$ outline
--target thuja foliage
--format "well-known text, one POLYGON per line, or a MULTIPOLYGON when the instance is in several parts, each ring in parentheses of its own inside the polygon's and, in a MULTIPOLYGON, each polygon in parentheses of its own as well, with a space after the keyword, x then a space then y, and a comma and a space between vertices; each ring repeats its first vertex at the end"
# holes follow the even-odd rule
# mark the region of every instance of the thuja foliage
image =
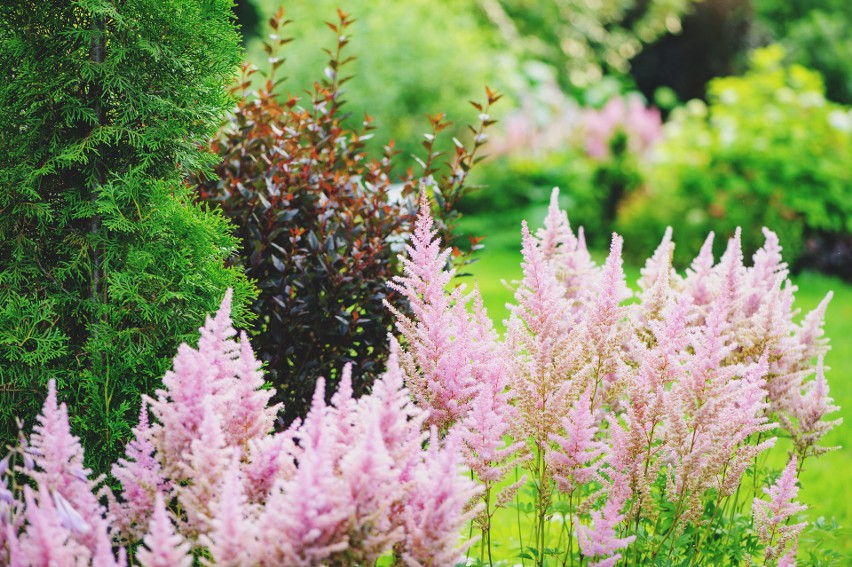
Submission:
POLYGON ((435 137, 448 126, 441 116, 430 117, 432 131, 425 136, 426 159, 421 162, 423 171, 392 183, 393 146, 388 146, 380 160, 367 157, 364 144, 373 134, 369 115, 357 129, 347 125, 355 119, 344 112, 345 66, 353 59, 344 55, 352 18, 340 11, 336 22, 328 24, 336 40, 324 76, 305 97, 283 96, 278 88, 283 46, 291 40, 284 37, 285 18, 281 11, 271 19, 271 33, 265 45, 270 67, 263 73, 247 66, 235 92, 242 99, 229 122, 212 144, 220 159, 215 178, 198 185, 199 198, 217 205, 237 225, 236 234, 242 242, 238 260, 247 275, 258 284, 261 293, 250 309, 259 317, 253 343, 268 369, 268 378, 275 387, 287 419, 306 414, 318 375, 336 385, 343 363, 351 362, 355 396, 365 393, 388 354, 387 334, 392 328, 392 315, 383 307, 383 300, 398 301, 384 284, 396 272, 397 254, 408 230, 414 209, 412 195, 419 186, 429 188, 437 202, 436 211, 445 235, 451 234, 457 200, 465 193, 465 179, 485 138, 483 129, 492 123, 487 111, 499 96, 489 90, 486 105, 474 104, 482 120, 469 150, 459 142, 443 170, 444 159, 434 146, 435 137), (253 82, 260 85, 256 91, 249 91, 253 82))
MULTIPOLYGON (((241 303, 251 292, 244 275, 223 263, 235 244, 224 218, 191 204, 182 176, 210 166, 215 159, 198 147, 211 136, 232 101, 224 85, 236 70, 240 51, 226 0, 140 0, 118 3, 100 0, 9 1, 0 6, 0 285, 0 438, 3 445, 17 437, 16 414, 30 424, 38 409, 48 380, 55 380, 57 391, 72 409, 74 424, 86 445, 98 449, 89 453, 91 465, 103 472, 129 434, 141 393, 153 391, 177 346, 220 301, 227 287, 233 287, 241 303)), ((248 313, 237 307, 237 319, 244 322, 248 313)))

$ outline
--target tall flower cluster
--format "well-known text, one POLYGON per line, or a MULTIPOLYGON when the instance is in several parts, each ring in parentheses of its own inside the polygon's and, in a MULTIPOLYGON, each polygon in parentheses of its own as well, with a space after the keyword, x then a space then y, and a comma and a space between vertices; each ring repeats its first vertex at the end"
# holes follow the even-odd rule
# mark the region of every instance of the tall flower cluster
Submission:
POLYGON ((264 389, 260 367, 244 335, 238 339, 229 319, 230 293, 216 316, 207 319, 197 349, 183 344, 154 399, 145 399, 127 454, 113 469, 122 491, 115 495, 88 477, 79 440, 71 434, 64 404, 58 405, 53 381, 35 432, 12 455, 23 464, 3 472, 0 563, 15 565, 126 565, 124 546, 138 547, 133 560, 144 566, 190 565, 199 555, 210 565, 280 565, 371 564, 382 555, 394 551, 410 565, 451 565, 461 560, 465 546, 459 543, 460 528, 481 509, 468 506, 481 489, 463 474, 465 454, 457 437, 444 439, 424 431, 428 413, 412 404, 395 347, 385 374, 376 383, 371 395, 353 399, 350 367, 345 368, 331 404, 325 404, 324 381, 320 379, 309 414, 284 431, 272 433, 277 407, 266 405, 273 392, 264 389))
POLYGON ((453 286, 453 272, 434 230, 425 194, 400 277, 390 284, 410 301, 413 318, 394 311, 400 336, 389 338, 389 364, 368 395, 354 397, 351 366, 340 369, 337 392, 327 398, 324 379, 318 380, 309 414, 274 433, 277 409, 245 334, 238 336, 230 321, 230 292, 202 329, 197 349, 183 344, 155 397, 144 399, 131 443, 112 471, 122 490, 115 495, 83 466, 83 449, 69 427, 66 406, 58 402, 53 381, 34 432, 0 462, 0 565, 127 565, 127 548, 139 565, 278 565, 371 564, 391 553, 397 564, 442 566, 460 563, 477 538, 460 543, 460 534, 470 522, 481 531, 480 561, 492 561, 492 516, 512 500, 535 516, 522 554, 543 565, 545 556, 595 565, 718 562, 719 550, 744 545, 747 557, 794 566, 800 525, 790 519, 805 508, 795 502, 797 477, 805 461, 828 451, 818 443, 837 422, 825 375, 822 323, 829 297, 800 321, 795 321, 794 295, 775 235, 766 230, 766 242, 747 267, 737 231, 718 262, 712 257, 712 234, 685 275, 672 270, 673 243, 670 230, 642 270, 636 295, 627 287, 621 259, 621 238, 614 234, 608 257, 600 267, 591 260, 580 228, 575 235, 554 194, 544 228, 534 234, 522 225, 523 278, 517 284, 504 341, 499 338, 476 291, 453 286), (757 487, 773 474, 761 457, 781 433, 793 439, 790 463, 761 500, 757 487), (726 541, 747 511, 754 513, 748 538, 726 541), (559 550, 551 546, 555 518, 559 519, 559 550), (521 468, 528 477, 511 480, 509 474, 521 468))
POLYGON ((491 515, 513 498, 523 480, 497 490, 497 486, 517 464, 527 458, 523 443, 506 443, 505 438, 517 414, 507 387, 509 378, 504 371, 508 358, 486 313, 477 289, 468 294, 462 285, 449 290, 455 271, 447 268, 450 250, 441 250, 441 243, 434 228, 426 193, 422 192, 414 233, 401 259, 404 273, 389 284, 409 301, 414 318, 410 318, 392 308, 404 346, 399 353, 400 364, 417 404, 428 411, 427 424, 453 442, 457 440, 466 464, 482 484, 481 505, 475 521, 488 539, 491 515))
POLYGON ((97 496, 107 488, 100 486, 102 479, 90 479, 91 472, 83 466, 84 453, 78 438, 71 433, 66 404, 57 402, 56 383, 50 379, 48 386, 48 394, 31 436, 3 460, 4 504, 0 524, 4 546, 0 550, 0 563, 8 565, 98 565, 109 566, 125 564, 125 555, 121 550, 117 557, 113 554, 112 537, 115 531, 111 528, 107 510, 97 496), (10 461, 22 463, 12 469, 8 468, 10 461), (13 482, 13 490, 8 489, 8 480, 13 482))
MULTIPOLYGON (((824 419, 833 410, 821 362, 813 369, 811 359, 826 352, 821 329, 826 303, 795 323, 794 294, 775 234, 765 230, 766 242, 746 267, 737 232, 718 263, 712 256, 712 233, 685 276, 672 268, 674 245, 670 230, 642 270, 635 302, 624 303, 631 295, 622 268, 620 236, 614 235, 608 258, 597 267, 586 249, 581 227, 575 235, 554 193, 544 227, 535 234, 522 225, 522 279, 517 285, 504 342, 495 346, 475 293, 465 297, 462 287, 450 288, 453 273, 444 269, 447 256, 429 230, 428 210, 423 206, 405 264, 407 273, 394 285, 415 304, 415 319, 398 318, 407 364, 403 365, 419 404, 444 417, 436 423, 449 430, 461 423, 466 436, 486 437, 491 430, 514 440, 503 452, 523 444, 523 458, 514 462, 528 470, 535 517, 532 548, 545 550, 556 501, 568 527, 566 559, 577 552, 597 565, 611 565, 626 554, 629 561, 655 562, 662 551, 668 556, 687 526, 693 526, 694 546, 706 542, 722 506, 744 513, 736 495, 748 468, 756 478, 767 474, 758 465, 758 456, 774 445, 779 427, 791 435, 799 459, 825 452, 817 443, 839 420, 824 419), (510 405, 489 414, 480 397, 459 385, 489 384, 510 405), (448 389, 460 394, 448 402, 445 395, 448 389), (640 529, 646 537, 634 539, 640 529)), ((483 465, 501 472, 506 468, 490 458, 469 464, 487 489, 489 476, 483 465)))
POLYGON ((797 460, 794 455, 789 461, 780 478, 770 488, 764 488, 764 492, 771 498, 768 502, 759 498, 755 498, 753 504, 753 514, 759 540, 766 546, 765 555, 767 562, 777 559, 780 563, 789 564, 790 560, 795 558, 798 536, 807 523, 800 523, 791 524, 789 520, 797 513, 804 511, 807 507, 794 501, 799 490, 796 484, 797 468, 797 460))

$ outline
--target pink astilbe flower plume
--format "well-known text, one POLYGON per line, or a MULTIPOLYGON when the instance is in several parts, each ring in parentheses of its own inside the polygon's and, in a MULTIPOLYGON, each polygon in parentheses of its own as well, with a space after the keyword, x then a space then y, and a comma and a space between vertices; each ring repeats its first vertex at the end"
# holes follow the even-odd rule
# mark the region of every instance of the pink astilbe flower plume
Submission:
POLYGON ((268 435, 249 441, 249 459, 242 467, 247 496, 252 503, 261 503, 266 501, 276 482, 279 478, 289 478, 296 470, 295 456, 297 449, 293 436, 298 426, 298 422, 295 427, 274 435, 268 435))
POLYGON ((605 451, 604 445, 595 439, 598 429, 597 422, 591 410, 591 396, 588 388, 576 402, 563 420, 564 434, 551 434, 551 440, 556 444, 557 448, 549 450, 546 457, 554 472, 554 478, 560 491, 571 494, 576 488, 589 482, 596 476, 595 462, 605 451))
POLYGON ((258 531, 258 509, 247 501, 243 482, 240 476, 239 462, 233 459, 223 476, 220 493, 210 508, 212 514, 208 521, 209 531, 199 536, 199 542, 206 547, 212 557, 208 564, 226 567, 239 567, 257 564, 259 551, 258 531))
MULTIPOLYGON (((88 547, 78 541, 73 526, 68 525, 57 510, 47 485, 41 484, 38 490, 38 499, 29 485, 24 487, 25 516, 26 523, 24 534, 15 538, 10 538, 10 565, 49 567, 56 565, 82 566, 88 565, 93 552, 88 547)), ((90 527, 87 531, 92 531, 90 527)))
POLYGON ((623 242, 620 236, 613 234, 610 251, 602 270, 597 292, 589 302, 582 325, 584 335, 582 340, 584 367, 578 376, 584 384, 593 384, 591 404, 595 406, 600 405, 599 394, 609 402, 613 401, 623 387, 627 370, 624 358, 624 349, 629 340, 630 330, 624 321, 628 311, 621 303, 632 295, 626 284, 621 253, 623 242))
POLYGON ((222 412, 222 427, 229 445, 244 449, 249 441, 263 438, 273 430, 276 416, 282 404, 269 405, 269 401, 275 393, 275 389, 263 389, 264 382, 261 362, 256 358, 246 334, 243 330, 240 334, 239 353, 234 361, 234 373, 226 376, 228 385, 222 396, 223 409, 228 408, 222 412))
POLYGON ((693 303, 697 306, 705 306, 710 304, 714 299, 713 268, 715 262, 713 252, 714 233, 710 231, 701 248, 698 256, 694 259, 686 273, 685 284, 685 288, 691 297, 693 303))
POLYGON ((462 474, 460 453, 457 439, 452 435, 446 438, 443 445, 433 427, 428 448, 412 475, 413 489, 408 495, 403 515, 405 534, 402 557, 406 564, 412 567, 427 566, 446 566, 455 565, 463 561, 465 550, 475 543, 475 538, 460 545, 459 536, 464 525, 479 513, 479 506, 464 512, 467 505, 481 489, 462 474))
POLYGON ((586 150, 589 156, 600 159, 608 158, 610 153, 610 144, 617 132, 622 132, 626 137, 629 150, 637 154, 645 154, 662 135, 662 120, 658 109, 651 107, 646 108, 640 96, 615 96, 609 100, 601 110, 587 110, 584 115, 584 126, 586 138, 586 150))
POLYGON ((520 418, 513 425, 513 438, 518 439, 530 439, 543 453, 550 442, 550 435, 558 431, 568 403, 585 388, 587 384, 570 382, 566 379, 577 370, 580 360, 582 347, 577 339, 581 334, 564 315, 570 311, 571 307, 551 265, 545 259, 537 243, 524 222, 522 226, 524 260, 522 264, 524 276, 515 293, 516 305, 511 306, 511 316, 507 324, 507 346, 511 384, 520 418))
POLYGON ((402 527, 393 523, 393 508, 404 498, 405 490, 400 481, 400 472, 384 444, 377 415, 369 413, 362 413, 361 432, 348 454, 340 459, 340 474, 348 484, 349 496, 353 508, 348 529, 348 547, 345 559, 355 564, 372 565, 386 551, 403 537, 402 527))
POLYGON ((154 507, 148 531, 143 540, 143 546, 137 551, 136 558, 142 567, 191 567, 193 563, 190 552, 191 544, 175 531, 175 527, 165 506, 162 495, 158 493, 155 499, 154 507))
POLYGON ((97 545, 96 550, 91 562, 91 567, 125 567, 127 564, 126 552, 124 548, 120 548, 117 559, 113 554, 112 541, 107 533, 106 524, 100 524, 97 529, 97 545))
POLYGON ((578 303, 586 300, 596 286, 600 271, 592 259, 585 242, 583 228, 579 227, 576 238, 573 233, 566 213, 560 209, 558 204, 559 188, 554 188, 552 192, 547 216, 543 227, 536 234, 543 257, 554 269, 557 279, 562 282, 567 299, 578 303))
POLYGON ((447 267, 450 250, 441 250, 440 241, 434 230, 427 197, 424 191, 421 195, 420 209, 411 242, 406 248, 407 256, 399 255, 403 265, 403 274, 387 284, 406 298, 414 315, 412 320, 388 304, 396 319, 397 328, 406 341, 408 348, 400 353, 400 365, 405 370, 408 386, 420 406, 429 410, 429 423, 444 433, 467 413, 467 406, 476 395, 477 383, 473 369, 493 346, 481 340, 489 335, 476 329, 476 321, 467 311, 466 306, 476 293, 464 295, 464 286, 458 286, 449 293, 445 292, 456 271, 447 267))
POLYGON ((346 486, 339 479, 335 470, 343 450, 336 442, 334 415, 325 402, 325 384, 322 378, 318 380, 310 411, 296 436, 301 449, 298 454, 298 467, 290 478, 281 480, 273 490, 260 517, 260 539, 265 564, 282 564, 298 566, 321 563, 333 554, 344 551, 348 546, 346 535, 346 521, 354 511, 346 486))
POLYGON ((126 446, 126 458, 120 458, 112 468, 113 475, 122 485, 122 502, 118 503, 114 498, 110 502, 110 512, 116 520, 114 525, 127 541, 139 539, 146 531, 157 493, 165 493, 169 491, 169 483, 162 477, 160 462, 154 457, 155 449, 149 437, 150 432, 147 405, 143 400, 138 423, 133 429, 134 436, 126 446))
MULTIPOLYGON (((789 543, 795 550, 798 536, 807 523, 790 524, 788 520, 798 513, 804 511, 807 507, 795 502, 798 491, 796 484, 797 474, 797 460, 794 454, 790 459, 780 478, 771 487, 762 489, 770 498, 769 502, 755 497, 753 504, 754 521, 760 543, 766 545, 765 556, 767 563, 785 555, 789 543)), ((790 558, 785 559, 789 565, 790 558)))
POLYGON ((609 421, 613 444, 604 460, 610 466, 604 471, 610 478, 606 484, 607 499, 602 509, 591 511, 591 526, 580 524, 578 528, 578 541, 582 555, 593 560, 589 565, 600 567, 612 567, 621 557, 619 551, 635 540, 635 535, 619 537, 618 527, 625 517, 622 511, 631 493, 626 472, 635 460, 635 455, 630 452, 628 434, 611 415, 609 421))
POLYGON ((386 372, 374 384, 370 396, 359 399, 360 411, 373 414, 378 422, 383 442, 391 457, 400 467, 406 467, 413 463, 420 452, 422 444, 429 436, 422 431, 429 413, 413 403, 409 392, 404 383, 404 373, 399 364, 399 344, 394 338, 390 338, 391 344, 386 372))
POLYGON ((637 282, 640 289, 640 312, 635 315, 638 319, 637 323, 646 323, 650 320, 661 318, 664 310, 675 291, 680 285, 680 279, 672 266, 672 261, 674 250, 671 227, 668 227, 660 244, 641 270, 641 276, 637 282))
POLYGON ((89 480, 90 471, 84 467, 84 453, 78 438, 71 433, 66 405, 57 403, 55 383, 52 379, 48 385, 48 394, 24 453, 32 458, 34 466, 25 473, 36 481, 40 491, 45 490, 56 506, 49 507, 40 495, 40 505, 55 512, 70 531, 72 539, 82 544, 93 554, 96 550, 98 525, 104 522, 106 511, 94 494, 97 490, 101 479, 89 480))
MULTIPOLYGON (((163 377, 163 389, 157 390, 156 398, 149 401, 150 408, 157 421, 150 429, 152 442, 160 454, 173 456, 190 455, 192 442, 197 438, 208 409, 217 414, 226 445, 243 454, 251 440, 261 438, 271 431, 279 406, 266 406, 274 391, 261 389, 263 381, 259 362, 255 359, 245 334, 241 336, 240 343, 232 339, 236 334, 230 319, 231 290, 226 293, 221 306, 215 317, 208 317, 204 326, 199 329, 201 336, 196 350, 182 343, 174 360, 174 368, 163 377)), ((163 464, 163 474, 175 481, 183 481, 191 470, 178 459, 167 459, 163 464)))
POLYGON ((235 453, 234 447, 227 444, 219 415, 214 411, 210 400, 206 400, 202 407, 203 417, 197 438, 192 441, 189 452, 184 461, 180 463, 183 478, 188 479, 183 483, 174 487, 186 515, 186 525, 179 526, 186 535, 196 536, 209 530, 209 518, 213 517, 211 507, 222 489, 223 478, 231 460, 238 457, 235 453))
POLYGON ((801 394, 794 411, 797 423, 795 425, 787 421, 787 429, 791 432, 797 453, 801 459, 811 455, 819 455, 837 448, 838 447, 821 447, 817 445, 829 431, 842 423, 843 419, 825 420, 825 416, 841 409, 832 403, 832 399, 829 395, 829 388, 825 378, 823 356, 819 356, 815 379, 806 384, 804 394, 801 394))

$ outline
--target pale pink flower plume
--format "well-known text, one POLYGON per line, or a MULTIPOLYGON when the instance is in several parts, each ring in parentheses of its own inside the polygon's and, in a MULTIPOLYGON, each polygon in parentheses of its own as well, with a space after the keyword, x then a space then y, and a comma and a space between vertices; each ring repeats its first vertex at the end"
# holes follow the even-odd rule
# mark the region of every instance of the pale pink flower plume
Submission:
POLYGON ((567 493, 573 492, 576 488, 589 482, 595 478, 597 472, 596 461, 605 451, 605 446, 596 439, 598 428, 597 422, 591 410, 591 396, 588 388, 569 411, 568 416, 563 419, 564 432, 560 434, 551 434, 550 438, 559 448, 549 450, 546 457, 554 472, 554 478, 560 491, 567 493))
POLYGON ((788 521, 796 514, 808 508, 794 501, 799 491, 796 485, 797 471, 797 460, 794 454, 790 459, 780 478, 771 487, 762 489, 770 498, 768 502, 756 497, 753 502, 753 510, 755 526, 759 541, 766 546, 765 551, 765 559, 769 562, 785 555, 788 544, 792 544, 792 556, 784 560, 789 565, 791 560, 795 563, 795 551, 799 533, 806 527, 806 522, 792 524, 788 521))
POLYGON ((421 195, 420 209, 410 243, 406 248, 406 255, 399 255, 403 265, 403 273, 387 285, 402 294, 409 304, 414 320, 388 305, 396 317, 396 326, 406 341, 406 349, 399 353, 400 366, 405 370, 408 386, 420 406, 429 410, 429 423, 445 433, 455 423, 465 416, 478 388, 477 375, 479 366, 488 365, 494 348, 495 336, 490 328, 480 329, 476 326, 483 320, 467 312, 467 305, 478 293, 464 295, 464 286, 457 286, 449 294, 446 290, 455 274, 455 270, 446 268, 450 251, 441 249, 440 242, 434 230, 427 197, 425 191, 421 195))
POLYGON ((428 447, 412 474, 414 488, 408 495, 403 513, 403 524, 405 531, 405 550, 401 556, 406 564, 412 567, 435 565, 454 565, 464 561, 464 551, 474 543, 474 538, 460 545, 460 533, 465 524, 479 512, 479 506, 465 512, 466 505, 482 489, 464 475, 455 436, 448 437, 443 445, 433 427, 428 447))
POLYGON ((213 558, 208 564, 226 567, 238 567, 257 564, 260 556, 259 546, 258 507, 250 504, 247 499, 238 461, 233 459, 229 466, 224 472, 219 495, 210 506, 211 515, 208 520, 209 530, 199 537, 199 542, 208 549, 213 558))
POLYGON ((143 539, 143 546, 137 551, 136 558, 142 567, 191 567, 193 563, 190 552, 191 548, 190 544, 177 532, 164 503, 163 496, 158 493, 155 498, 154 507, 147 535, 143 539))
POLYGON ((139 539, 146 531, 157 493, 166 493, 170 490, 169 483, 162 477, 160 463, 155 457, 155 449, 150 439, 147 404, 143 401, 139 415, 139 421, 133 429, 134 436, 126 446, 126 457, 118 460, 112 467, 112 473, 122 486, 122 502, 118 503, 114 498, 110 503, 110 512, 115 519, 115 526, 127 540, 139 539))

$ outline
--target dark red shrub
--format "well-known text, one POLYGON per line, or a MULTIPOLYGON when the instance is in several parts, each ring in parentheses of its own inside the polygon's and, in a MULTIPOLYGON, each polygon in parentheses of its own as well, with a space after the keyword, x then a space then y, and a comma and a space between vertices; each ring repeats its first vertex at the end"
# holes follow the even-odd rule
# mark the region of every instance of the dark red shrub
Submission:
POLYGON ((253 93, 249 92, 256 70, 245 67, 241 83, 234 89, 241 101, 232 118, 212 144, 223 160, 216 170, 218 178, 198 183, 199 198, 218 205, 235 224, 243 245, 238 260, 261 291, 252 308, 259 322, 251 343, 268 367, 268 376, 285 408, 285 421, 306 412, 318 375, 330 380, 326 391, 335 392, 337 375, 345 362, 353 362, 353 387, 357 396, 369 389, 375 370, 382 368, 387 352, 387 333, 392 330, 393 319, 383 304, 385 299, 405 311, 406 307, 385 285, 397 271, 397 256, 403 245, 413 215, 416 195, 422 189, 430 191, 445 239, 451 242, 456 201, 466 192, 465 179, 485 138, 483 130, 494 122, 488 116, 489 106, 500 97, 488 89, 486 105, 474 104, 480 114, 479 128, 474 128, 471 149, 456 141, 455 152, 446 162, 434 146, 435 138, 447 125, 442 116, 430 117, 431 133, 425 136, 426 159, 420 162, 424 171, 416 179, 410 170, 405 178, 392 182, 393 146, 387 147, 379 160, 367 157, 364 144, 373 128, 368 115, 356 129, 347 125, 348 115, 344 114, 341 86, 352 77, 341 76, 341 70, 352 58, 343 58, 351 18, 340 11, 338 22, 328 24, 338 38, 323 79, 314 84, 310 100, 278 96, 276 72, 281 65, 280 50, 289 40, 280 36, 281 29, 287 22, 281 12, 270 21, 273 33, 265 46, 270 62, 263 86, 253 93))

